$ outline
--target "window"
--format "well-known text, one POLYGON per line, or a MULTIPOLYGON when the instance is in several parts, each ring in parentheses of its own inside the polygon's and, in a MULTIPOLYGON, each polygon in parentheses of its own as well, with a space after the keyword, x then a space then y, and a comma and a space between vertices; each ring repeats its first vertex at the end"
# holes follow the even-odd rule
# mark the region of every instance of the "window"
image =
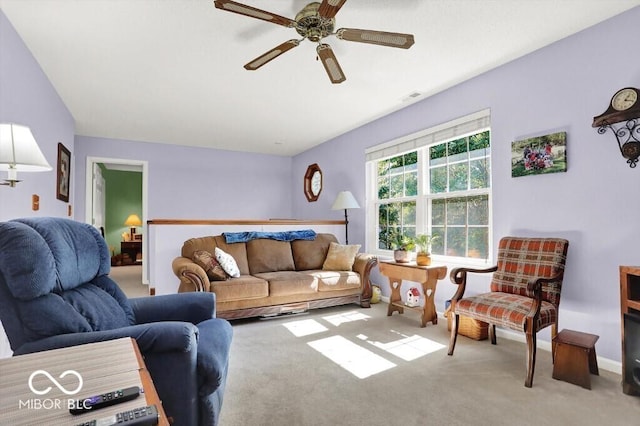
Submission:
POLYGON ((491 216, 490 169, 490 132, 488 128, 488 113, 484 113, 483 120, 463 120, 463 126, 458 123, 439 131, 440 137, 430 130, 368 152, 367 183, 369 197, 367 223, 368 235, 367 250, 380 251, 393 249, 394 237, 399 234, 410 237, 425 232, 435 237, 432 247, 432 255, 465 258, 487 259, 490 255, 491 216), (461 128, 473 127, 471 132, 460 136, 461 128), (397 150, 395 155, 385 157, 381 153, 397 150), (446 138, 441 136, 457 132, 458 136, 446 138), (405 152, 398 152, 402 147, 410 149, 405 152))
POLYGON ((392 249, 394 235, 400 234, 406 236, 415 237, 416 219, 416 203, 415 199, 418 194, 418 170, 417 151, 377 162, 377 197, 380 202, 377 207, 378 215, 378 249, 392 249), (410 201, 401 201, 408 198, 410 201))

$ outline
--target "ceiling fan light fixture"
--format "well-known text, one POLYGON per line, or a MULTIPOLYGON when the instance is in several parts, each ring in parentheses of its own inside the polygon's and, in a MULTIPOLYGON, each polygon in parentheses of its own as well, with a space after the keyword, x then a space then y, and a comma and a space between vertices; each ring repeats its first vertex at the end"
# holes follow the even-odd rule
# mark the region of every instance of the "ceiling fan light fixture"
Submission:
POLYGON ((321 42, 326 37, 334 35, 338 38, 344 40, 407 49, 414 44, 414 38, 412 34, 395 33, 347 28, 340 29, 334 33, 335 21, 335 16, 347 0, 323 0, 319 2, 311 2, 298 12, 294 20, 230 0, 214 0, 215 7, 224 10, 263 20, 295 29, 297 33, 302 36, 302 40, 290 40, 274 48, 246 64, 243 68, 254 71, 297 45, 305 39, 318 44, 317 49, 318 55, 333 85, 347 80, 330 46, 321 42))
POLYGON ((303 8, 295 17, 296 25, 296 31, 302 36, 313 42, 317 42, 328 35, 332 34, 335 26, 335 19, 324 17, 319 13, 320 3, 316 2, 312 2, 303 8))

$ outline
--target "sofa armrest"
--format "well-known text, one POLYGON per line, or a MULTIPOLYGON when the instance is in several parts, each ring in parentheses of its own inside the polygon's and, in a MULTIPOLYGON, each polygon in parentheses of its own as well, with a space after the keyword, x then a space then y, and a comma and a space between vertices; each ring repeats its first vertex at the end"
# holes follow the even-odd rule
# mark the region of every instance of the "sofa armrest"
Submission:
POLYGON ((135 298, 129 299, 138 324, 165 321, 184 321, 196 324, 215 317, 216 301, 214 293, 193 292, 135 298))
POLYGON ((190 259, 181 256, 174 259, 172 263, 173 272, 180 279, 179 292, 210 292, 210 282, 206 273, 202 268, 190 259))
POLYGON ((353 270, 359 273, 362 284, 362 289, 361 304, 364 308, 370 306, 370 301, 372 294, 372 288, 370 278, 370 273, 373 267, 377 265, 377 257, 373 255, 364 253, 358 253, 353 266, 353 270))

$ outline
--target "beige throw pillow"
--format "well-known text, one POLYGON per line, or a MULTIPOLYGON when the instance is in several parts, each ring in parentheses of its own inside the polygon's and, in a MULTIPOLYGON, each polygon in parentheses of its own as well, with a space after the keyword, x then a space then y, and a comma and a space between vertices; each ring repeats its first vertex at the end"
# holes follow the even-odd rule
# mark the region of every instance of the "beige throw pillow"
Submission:
POLYGON ((344 271, 351 271, 357 254, 361 246, 362 245, 343 245, 331 242, 326 258, 323 265, 323 270, 344 271))

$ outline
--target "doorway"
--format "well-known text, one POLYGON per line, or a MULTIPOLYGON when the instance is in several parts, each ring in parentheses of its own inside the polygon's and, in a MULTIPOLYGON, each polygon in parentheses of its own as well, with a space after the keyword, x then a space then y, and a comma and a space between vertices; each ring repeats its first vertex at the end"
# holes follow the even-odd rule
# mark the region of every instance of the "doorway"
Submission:
POLYGON ((104 200, 104 182, 100 175, 100 163, 112 170, 131 171, 142 173, 142 217, 141 217, 143 232, 142 247, 142 283, 149 286, 149 263, 146 259, 149 245, 147 221, 148 195, 148 162, 140 160, 121 159, 101 157, 87 157, 86 170, 85 217, 85 221, 90 224, 97 227, 104 226, 104 222, 106 206, 104 200))

